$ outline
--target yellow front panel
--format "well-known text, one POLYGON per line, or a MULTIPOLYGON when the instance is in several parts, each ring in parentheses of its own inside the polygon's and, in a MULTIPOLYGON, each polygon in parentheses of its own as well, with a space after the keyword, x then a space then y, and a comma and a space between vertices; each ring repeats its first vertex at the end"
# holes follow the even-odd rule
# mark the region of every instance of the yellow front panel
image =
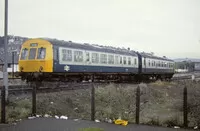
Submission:
POLYGON ((19 70, 20 72, 23 67, 23 72, 40 72, 38 71, 45 72, 53 72, 53 47, 51 43, 45 40, 41 39, 31 39, 22 44, 22 46, 19 58, 19 70), (28 49, 28 53, 30 50, 30 48, 36 48, 36 54, 35 58, 30 60, 28 55, 25 60, 21 60, 21 53, 24 48, 28 49), (40 47, 46 48, 46 54, 44 59, 37 59, 38 53, 38 48, 42 48, 40 47), (37 46, 33 47, 31 47, 30 43, 37 43, 37 46), (41 69, 42 66, 42 71, 41 69))

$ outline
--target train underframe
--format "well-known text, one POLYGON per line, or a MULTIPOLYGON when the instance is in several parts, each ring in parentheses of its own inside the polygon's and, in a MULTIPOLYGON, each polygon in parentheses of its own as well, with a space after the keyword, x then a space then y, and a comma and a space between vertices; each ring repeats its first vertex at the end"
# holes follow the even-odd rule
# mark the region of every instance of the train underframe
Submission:
POLYGON ((56 81, 75 82, 89 82, 93 81, 98 82, 119 82, 117 83, 126 82, 147 82, 159 80, 169 80, 173 77, 173 73, 152 74, 139 74, 121 73, 45 73, 39 72, 29 73, 21 72, 17 74, 21 77, 22 80, 26 80, 27 82, 32 81, 56 81))

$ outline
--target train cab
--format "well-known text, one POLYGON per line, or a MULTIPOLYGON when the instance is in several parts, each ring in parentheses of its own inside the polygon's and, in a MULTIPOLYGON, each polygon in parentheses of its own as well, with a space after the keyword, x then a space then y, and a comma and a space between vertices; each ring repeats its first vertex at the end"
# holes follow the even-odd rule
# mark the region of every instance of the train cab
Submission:
POLYGON ((19 72, 52 72, 53 70, 53 56, 52 51, 53 53, 52 45, 51 43, 45 40, 41 39, 31 39, 29 40, 28 40, 22 44, 20 53, 19 58, 19 72))

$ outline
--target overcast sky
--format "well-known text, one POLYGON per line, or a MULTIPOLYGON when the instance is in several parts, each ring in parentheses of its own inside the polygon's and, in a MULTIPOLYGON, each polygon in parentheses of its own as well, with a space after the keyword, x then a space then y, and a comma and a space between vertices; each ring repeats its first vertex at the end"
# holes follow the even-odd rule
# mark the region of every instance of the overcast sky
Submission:
MULTIPOLYGON (((157 55, 165 55, 172 58, 185 57, 200 58, 200 0, 9 0, 9 20, 8 31, 9 35, 13 35, 29 37, 47 37, 80 42, 129 48, 129 47, 134 50, 149 52, 153 52, 157 55)), ((4 35, 4 0, 0 0, 0 36, 4 35)))

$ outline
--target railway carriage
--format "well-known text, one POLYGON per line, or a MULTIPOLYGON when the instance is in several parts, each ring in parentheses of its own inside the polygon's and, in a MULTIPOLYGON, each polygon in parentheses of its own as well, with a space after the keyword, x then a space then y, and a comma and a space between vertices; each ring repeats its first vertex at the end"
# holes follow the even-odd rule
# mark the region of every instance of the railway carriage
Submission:
POLYGON ((41 80, 52 78, 57 78, 69 81, 79 81, 92 79, 94 78, 100 80, 129 80, 133 81, 134 80, 148 79, 153 76, 156 79, 160 78, 163 79, 172 77, 173 73, 173 61, 166 58, 152 56, 144 53, 139 53, 134 51, 117 48, 101 46, 93 45, 87 43, 83 44, 76 43, 69 41, 61 41, 53 39, 44 39, 38 38, 40 39, 30 39, 23 43, 22 46, 19 58, 19 70, 22 78, 27 79, 39 78, 41 80))
POLYGON ((25 42, 22 47, 19 59, 19 71, 28 74, 41 74, 48 78, 48 76, 64 76, 69 78, 89 79, 94 73, 96 77, 107 79, 120 79, 124 76, 128 76, 133 75, 131 76, 138 74, 138 57, 136 53, 132 51, 127 52, 127 51, 111 49, 103 47, 86 44, 80 44, 69 41, 67 42, 50 39, 30 39, 25 42))
POLYGON ((149 55, 145 53, 140 53, 139 58, 142 62, 141 67, 141 73, 144 77, 147 76, 146 78, 148 78, 152 77, 156 79, 168 79, 172 78, 172 77, 174 73, 174 64, 173 60, 168 59, 165 57, 157 57, 150 54, 149 55))

